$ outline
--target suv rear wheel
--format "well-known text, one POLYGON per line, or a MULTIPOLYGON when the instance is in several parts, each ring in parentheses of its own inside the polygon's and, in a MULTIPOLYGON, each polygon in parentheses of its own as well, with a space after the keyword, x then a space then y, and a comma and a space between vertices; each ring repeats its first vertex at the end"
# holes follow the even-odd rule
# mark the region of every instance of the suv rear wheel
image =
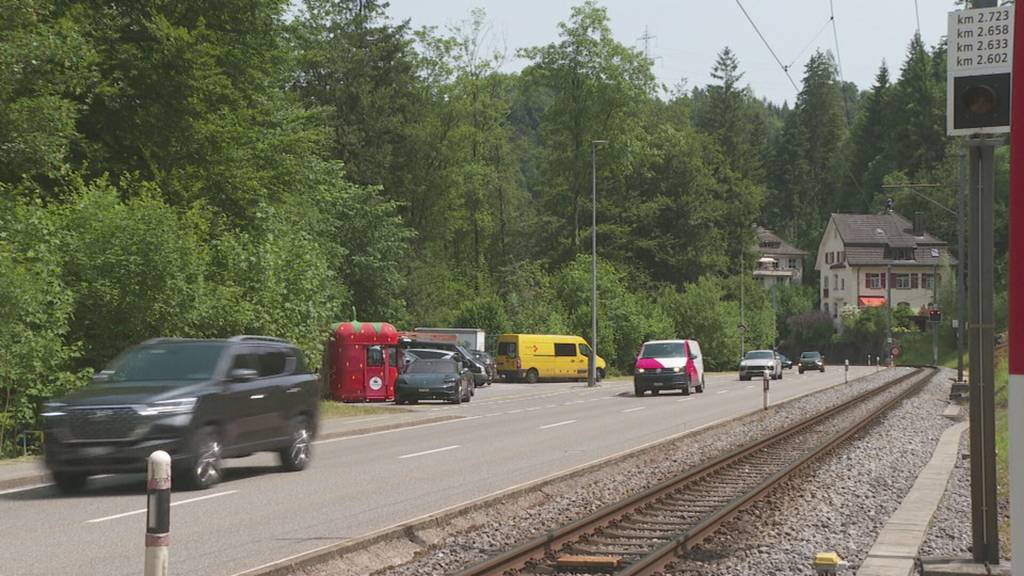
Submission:
POLYGON ((539 379, 539 375, 536 369, 530 368, 526 373, 526 381, 532 384, 537 383, 539 379))
POLYGON ((53 479, 59 491, 65 494, 73 494, 81 492, 83 490, 88 479, 88 474, 80 472, 60 471, 56 471, 52 473, 53 479))
POLYGON ((308 419, 302 415, 292 419, 290 429, 290 442, 289 446, 280 450, 279 455, 284 471, 301 471, 306 467, 311 457, 311 433, 308 419))

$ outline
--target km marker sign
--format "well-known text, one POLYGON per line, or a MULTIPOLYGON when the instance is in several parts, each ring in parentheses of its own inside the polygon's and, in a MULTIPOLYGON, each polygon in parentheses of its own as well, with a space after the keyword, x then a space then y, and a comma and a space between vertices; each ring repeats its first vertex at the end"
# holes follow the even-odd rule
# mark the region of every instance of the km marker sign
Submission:
POLYGON ((1011 86, 1010 76, 1013 50, 1013 5, 957 11, 949 13, 948 46, 947 130, 948 135, 971 135, 1009 133, 1011 86))

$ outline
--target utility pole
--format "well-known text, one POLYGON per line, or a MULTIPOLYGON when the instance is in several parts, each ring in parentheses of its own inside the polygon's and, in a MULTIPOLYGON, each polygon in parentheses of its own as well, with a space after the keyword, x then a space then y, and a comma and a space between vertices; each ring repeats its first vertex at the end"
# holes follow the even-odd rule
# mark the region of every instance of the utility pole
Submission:
POLYGON ((657 37, 650 34, 647 25, 645 25, 643 35, 637 39, 643 42, 643 51, 645 58, 650 58, 650 54, 649 47, 650 41, 657 37))
POLYGON ((890 352, 892 348, 893 341, 892 330, 893 317, 892 298, 892 271, 891 264, 888 264, 885 280, 885 284, 887 292, 886 300, 887 314, 887 334, 884 354, 886 358, 890 358, 890 352))
POLYGON ((592 145, 592 230, 592 288, 591 341, 590 345, 591 351, 588 366, 588 387, 593 387, 597 385, 597 364, 597 347, 598 343, 597 324, 597 310, 598 306, 597 293, 597 267, 596 244, 596 145, 607 143, 607 140, 593 140, 592 145))
MULTIPOLYGON (((936 321, 937 322, 931 322, 932 340, 932 350, 933 366, 938 366, 938 335, 940 322, 936 321)), ((937 265, 933 264, 932 279, 932 289, 933 287, 932 301, 933 307, 938 308, 937 292, 938 288, 938 284, 937 265)))
POLYGON ((742 360, 745 354, 745 335, 746 331, 745 314, 745 292, 744 288, 745 284, 744 258, 741 252, 740 259, 740 294, 741 298, 740 319, 740 324, 739 328, 740 334, 740 360, 742 360))
POLYGON ((957 322, 957 384, 965 386, 964 375, 964 347, 966 316, 966 268, 967 264, 966 241, 964 227, 966 209, 967 167, 967 148, 961 145, 959 153, 959 184, 957 194, 958 263, 957 267, 958 283, 957 322))

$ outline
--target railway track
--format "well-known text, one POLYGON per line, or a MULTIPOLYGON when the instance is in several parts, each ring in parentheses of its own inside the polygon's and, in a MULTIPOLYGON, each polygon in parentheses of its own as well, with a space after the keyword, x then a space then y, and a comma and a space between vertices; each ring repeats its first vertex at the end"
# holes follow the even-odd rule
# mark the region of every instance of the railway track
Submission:
POLYGON ((600 509, 590 516, 553 531, 461 572, 457 576, 481 576, 547 574, 557 572, 596 573, 635 576, 655 574, 716 530, 720 524, 785 480, 808 463, 866 427, 887 410, 918 390, 936 372, 931 368, 920 368, 886 384, 679 475, 625 500, 600 509))

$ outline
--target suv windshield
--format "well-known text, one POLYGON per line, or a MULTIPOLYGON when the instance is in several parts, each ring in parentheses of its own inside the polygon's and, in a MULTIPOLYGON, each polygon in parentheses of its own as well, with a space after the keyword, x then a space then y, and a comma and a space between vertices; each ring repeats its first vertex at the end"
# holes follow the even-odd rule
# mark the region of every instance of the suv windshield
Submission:
POLYGON ((222 342, 173 342, 140 346, 130 349, 113 361, 103 372, 108 375, 108 381, 113 382, 131 381, 135 382, 181 380, 186 381, 207 380, 213 377, 221 354, 226 344, 222 342))
POLYGON ((808 359, 815 360, 819 358, 820 358, 820 353, 816 352, 805 352, 801 354, 801 358, 804 359, 808 359))
POLYGON ((683 342, 666 342, 664 343, 653 343, 645 344, 641 354, 641 358, 680 358, 685 357, 685 351, 683 342))
POLYGON ((770 351, 751 351, 745 355, 744 359, 748 360, 765 359, 774 359, 774 354, 770 351))

